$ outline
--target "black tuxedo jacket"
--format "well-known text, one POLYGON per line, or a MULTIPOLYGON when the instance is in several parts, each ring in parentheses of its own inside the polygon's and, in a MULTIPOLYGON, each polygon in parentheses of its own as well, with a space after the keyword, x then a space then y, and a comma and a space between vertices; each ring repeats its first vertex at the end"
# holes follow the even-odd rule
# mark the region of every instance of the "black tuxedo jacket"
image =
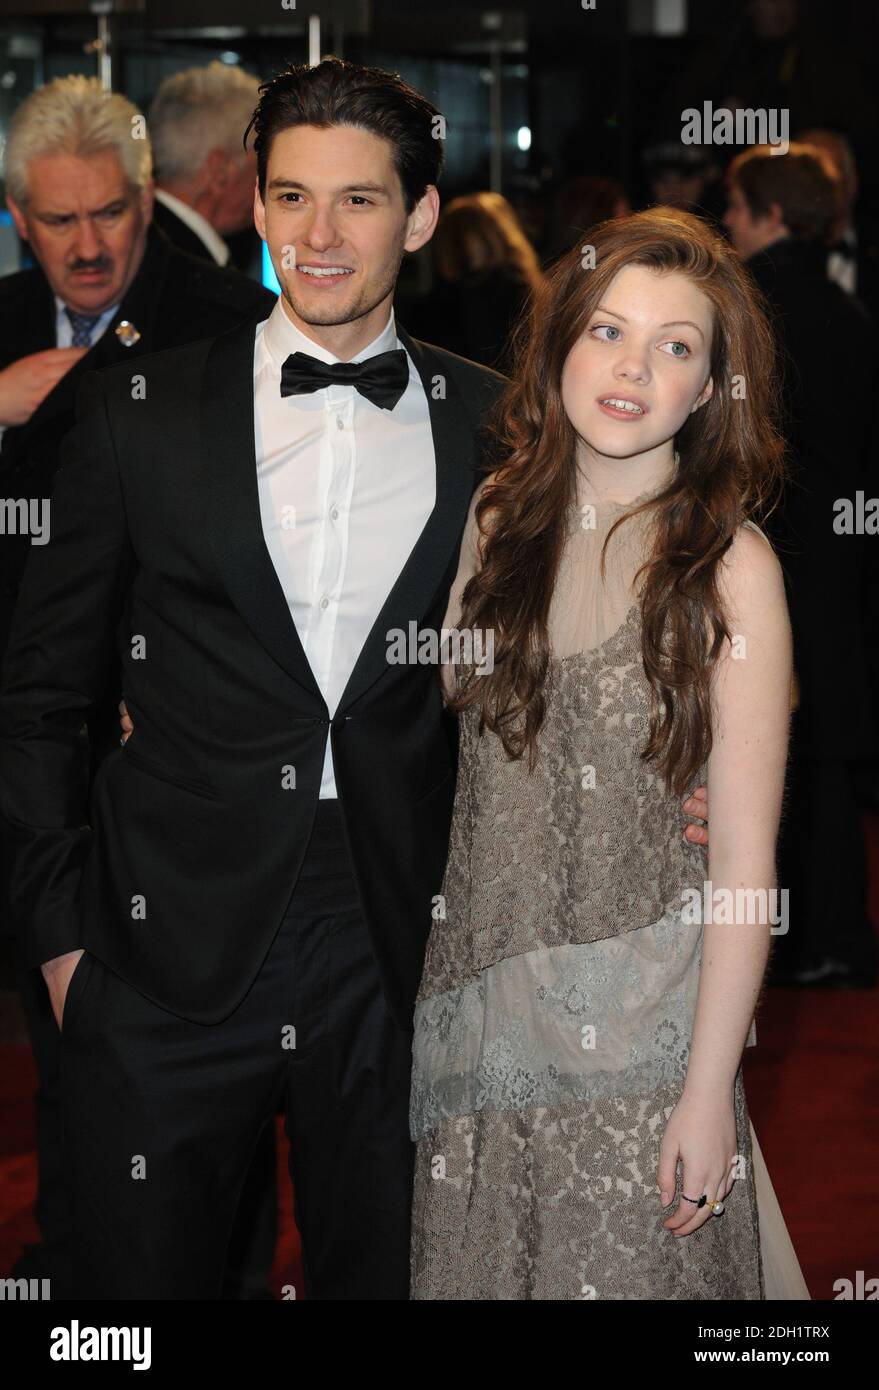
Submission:
MULTIPOLYGON (((179 252, 162 232, 151 225, 141 266, 110 325, 89 351, 80 358, 24 425, 5 429, 0 440, 0 495, 6 498, 51 498, 60 442, 72 428, 77 389, 85 373, 118 363, 128 365, 150 353, 222 333, 244 320, 268 317, 276 298, 261 286, 236 273, 179 252), (140 340, 125 348, 113 329, 125 318, 141 332, 140 340)), ((0 370, 24 356, 56 346, 56 310, 52 291, 41 269, 34 268, 0 279, 0 370)), ((33 549, 27 536, 0 535, 0 663, 23 569, 33 549)))
POLYGON ((238 1005, 262 963, 294 887, 316 810, 328 730, 347 840, 386 995, 399 1025, 410 1027, 434 896, 439 892, 447 850, 457 759, 457 722, 444 712, 436 666, 389 664, 387 632, 398 627, 441 628, 477 472, 479 422, 505 380, 493 372, 400 333, 427 390, 436 460, 436 502, 359 655, 332 721, 309 665, 263 539, 254 460, 252 322, 216 338, 142 359, 147 400, 132 400, 130 364, 85 376, 80 389, 77 425, 63 445, 50 544, 33 551, 14 618, 0 698, 0 807, 12 852, 11 905, 29 966, 82 945, 156 1003, 195 1022, 219 1022, 238 1005), (116 645, 135 733, 102 763, 88 816, 85 718, 98 696, 116 645))
POLYGON ((157 198, 154 203, 153 220, 177 248, 212 265, 217 264, 202 239, 175 213, 157 198))

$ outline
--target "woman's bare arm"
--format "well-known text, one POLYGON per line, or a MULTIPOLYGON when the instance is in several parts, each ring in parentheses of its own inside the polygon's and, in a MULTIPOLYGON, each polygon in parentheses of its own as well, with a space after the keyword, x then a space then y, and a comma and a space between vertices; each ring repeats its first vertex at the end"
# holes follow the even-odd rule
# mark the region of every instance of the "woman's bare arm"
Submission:
POLYGON ((685 1088, 692 1097, 721 1092, 733 1085, 764 977, 770 947, 772 912, 778 905, 775 854, 788 752, 792 658, 791 631, 780 565, 768 542, 753 530, 741 528, 723 566, 721 588, 729 615, 732 643, 727 642, 713 681, 714 737, 708 772, 712 818, 708 876, 702 903, 709 893, 716 912, 725 890, 734 907, 732 923, 715 922, 704 924, 700 983, 685 1088))

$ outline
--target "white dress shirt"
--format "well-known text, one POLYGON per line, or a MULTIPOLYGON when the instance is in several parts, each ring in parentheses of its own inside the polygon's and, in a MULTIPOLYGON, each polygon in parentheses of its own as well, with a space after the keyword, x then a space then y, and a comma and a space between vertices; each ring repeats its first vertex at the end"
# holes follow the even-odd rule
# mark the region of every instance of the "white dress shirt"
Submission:
POLYGON ((155 196, 164 206, 174 213, 197 235, 218 265, 225 266, 229 260, 231 252, 228 245, 204 216, 195 209, 175 196, 162 189, 156 189, 155 196))
MULTIPOLYGON (((350 385, 333 384, 309 394, 280 397, 281 368, 287 356, 299 350, 327 363, 341 360, 305 335, 291 322, 280 297, 270 316, 256 326, 254 358, 254 421, 259 500, 265 541, 313 673, 332 718, 366 638, 436 503, 435 456, 426 391, 410 358, 408 385, 392 412, 374 405, 350 385)), ((392 310, 383 331, 352 359, 356 362, 399 347, 392 310)), ((320 798, 337 797, 328 727, 320 798)))
POLYGON ((836 250, 829 252, 827 268, 828 277, 851 295, 857 295, 857 235, 853 227, 848 226, 840 239, 849 249, 850 254, 847 255, 836 250))

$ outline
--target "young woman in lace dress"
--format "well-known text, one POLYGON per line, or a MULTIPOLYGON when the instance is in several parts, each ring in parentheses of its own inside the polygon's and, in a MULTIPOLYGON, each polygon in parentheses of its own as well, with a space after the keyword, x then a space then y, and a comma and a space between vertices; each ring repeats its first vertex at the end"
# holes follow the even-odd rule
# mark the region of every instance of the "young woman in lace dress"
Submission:
MULTIPOLYGON (((553 270, 521 342, 517 371, 496 418, 502 446, 495 469, 474 495, 444 627, 482 638, 471 657, 450 638, 443 683, 460 727, 459 769, 449 855, 416 1009, 411 1124, 416 1147, 411 1292, 415 1299, 759 1299, 767 1296, 767 1250, 761 1251, 760 1181, 741 1074, 778 913, 774 859, 786 760, 791 680, 791 641, 780 566, 758 526, 781 474, 783 446, 775 428, 773 341, 754 288, 733 250, 697 218, 666 208, 603 222, 553 270), (705 782, 710 790, 711 832, 709 852, 682 837, 678 798, 705 782)), ((801 1279, 779 1215, 770 1231, 794 1284, 801 1279)))

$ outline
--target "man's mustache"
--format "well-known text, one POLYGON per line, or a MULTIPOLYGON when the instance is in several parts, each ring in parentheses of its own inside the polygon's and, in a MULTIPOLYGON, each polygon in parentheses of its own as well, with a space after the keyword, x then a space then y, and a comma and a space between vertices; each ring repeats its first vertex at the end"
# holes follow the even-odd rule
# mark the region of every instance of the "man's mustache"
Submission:
POLYGON ((75 261, 69 266, 69 270, 73 273, 82 270, 88 270, 107 271, 111 269, 113 263, 111 259, 103 257, 94 261, 75 261))

